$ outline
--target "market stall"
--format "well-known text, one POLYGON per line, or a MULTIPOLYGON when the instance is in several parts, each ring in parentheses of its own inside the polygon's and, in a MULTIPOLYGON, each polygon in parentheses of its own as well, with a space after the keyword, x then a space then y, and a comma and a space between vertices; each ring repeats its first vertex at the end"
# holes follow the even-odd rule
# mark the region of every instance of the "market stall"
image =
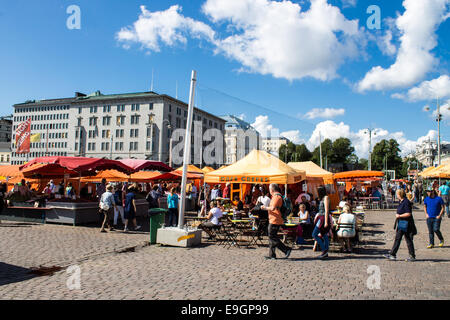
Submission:
POLYGON ((305 171, 298 171, 289 166, 276 157, 264 151, 258 150, 252 150, 247 156, 233 164, 221 169, 205 174, 205 183, 218 184, 231 183, 231 197, 233 200, 236 195, 242 200, 245 195, 250 189, 252 184, 265 184, 276 183, 283 186, 295 184, 305 180, 306 176, 305 171))
POLYGON ((423 178, 428 179, 432 178, 439 179, 450 179, 450 164, 443 164, 437 167, 431 167, 427 168, 418 175, 422 177, 423 178))
MULTIPOLYGON (((298 171, 304 171, 306 174, 306 188, 302 185, 302 191, 309 192, 313 194, 314 198, 317 198, 317 188, 322 185, 326 187, 329 195, 332 207, 337 206, 340 200, 339 198, 338 187, 335 180, 333 178, 333 173, 323 169, 312 161, 308 161, 304 162, 292 162, 288 163, 288 165, 298 171)), ((297 193, 301 193, 298 190, 297 193)))
POLYGON ((94 158, 70 157, 40 157, 32 160, 24 165, 20 166, 20 170, 26 180, 34 179, 40 181, 40 186, 35 197, 24 203, 16 203, 7 209, 14 215, 14 211, 20 211, 24 207, 39 207, 44 206, 46 209, 44 221, 75 225, 93 222, 97 222, 99 218, 98 211, 98 199, 80 199, 81 181, 82 177, 91 177, 97 174, 97 171, 101 171, 113 169, 128 174, 135 170, 118 161, 94 158), (73 189, 78 196, 71 198, 60 197, 41 200, 47 195, 42 195, 41 188, 46 184, 49 179, 53 179, 56 185, 63 179, 65 184, 70 181, 73 185, 73 189))

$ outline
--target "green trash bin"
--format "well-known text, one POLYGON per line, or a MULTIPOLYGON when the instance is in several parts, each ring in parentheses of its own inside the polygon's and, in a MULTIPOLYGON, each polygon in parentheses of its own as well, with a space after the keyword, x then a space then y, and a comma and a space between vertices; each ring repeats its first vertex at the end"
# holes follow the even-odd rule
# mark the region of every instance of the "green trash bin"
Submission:
POLYGON ((157 231, 165 222, 165 214, 166 214, 168 210, 167 209, 157 208, 153 208, 149 210, 150 222, 150 244, 156 244, 157 235, 157 231))

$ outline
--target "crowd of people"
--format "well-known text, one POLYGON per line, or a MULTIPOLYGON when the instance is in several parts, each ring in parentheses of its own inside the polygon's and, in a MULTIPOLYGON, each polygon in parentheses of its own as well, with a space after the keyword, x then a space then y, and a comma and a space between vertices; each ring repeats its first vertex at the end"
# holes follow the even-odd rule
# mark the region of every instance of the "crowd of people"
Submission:
MULTIPOLYGON (((444 182, 433 181, 426 187, 422 181, 409 182, 388 183, 384 191, 381 184, 370 187, 352 187, 347 191, 339 190, 340 199, 339 206, 341 213, 336 223, 332 218, 330 201, 325 186, 318 187, 315 198, 311 192, 287 190, 275 184, 266 185, 260 184, 252 185, 242 199, 237 196, 231 200, 231 184, 211 186, 205 182, 198 189, 192 180, 187 182, 186 195, 191 207, 199 217, 204 217, 206 221, 199 226, 206 231, 221 225, 221 219, 224 214, 224 199, 232 203, 234 213, 240 215, 257 216, 262 223, 258 226, 265 229, 269 240, 269 254, 266 259, 276 259, 276 248, 283 252, 286 258, 290 255, 292 249, 282 242, 279 237, 279 232, 288 221, 295 217, 299 223, 293 231, 296 243, 301 245, 305 243, 305 234, 313 238, 321 251, 319 258, 323 259, 328 256, 330 237, 336 235, 341 245, 341 251, 352 252, 351 239, 355 237, 356 218, 352 211, 356 200, 362 197, 370 197, 385 201, 386 194, 390 194, 393 201, 398 202, 395 224, 394 228, 396 232, 393 246, 386 258, 394 260, 404 236, 409 252, 409 261, 415 261, 414 237, 417 233, 413 215, 414 204, 423 204, 429 236, 429 243, 427 248, 432 249, 435 245, 435 235, 438 239, 440 248, 444 245, 444 238, 440 230, 442 218, 446 215, 450 218, 449 202, 450 192, 450 181, 444 182), (334 235, 331 231, 335 222, 338 227, 334 235)), ((136 198, 141 197, 147 200, 150 209, 160 207, 160 199, 165 198, 167 202, 169 226, 177 227, 180 196, 180 183, 157 183, 153 184, 123 183, 109 183, 104 179, 96 186, 94 194, 88 184, 83 185, 80 191, 80 198, 97 200, 99 204, 99 212, 102 218, 101 232, 113 231, 118 228, 119 217, 125 231, 142 229, 136 220, 136 198)), ((6 183, 0 184, 0 213, 4 206, 5 200, 15 196, 21 199, 29 199, 37 194, 28 181, 22 180, 8 192, 6 183)), ((76 192, 71 182, 55 184, 51 179, 40 195, 47 199, 74 198, 76 192)))

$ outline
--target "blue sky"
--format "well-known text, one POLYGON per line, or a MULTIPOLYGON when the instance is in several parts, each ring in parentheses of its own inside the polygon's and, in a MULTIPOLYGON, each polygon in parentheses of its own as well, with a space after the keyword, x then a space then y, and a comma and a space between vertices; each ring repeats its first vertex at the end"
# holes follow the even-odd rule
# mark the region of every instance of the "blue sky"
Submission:
MULTIPOLYGON (((402 143, 404 153, 413 149, 416 142, 428 137, 435 138, 436 123, 423 108, 427 105, 434 107, 435 101, 430 97, 439 95, 444 105, 450 98, 449 65, 450 41, 449 0, 412 1, 350 0, 322 0, 285 2, 283 6, 274 1, 261 0, 245 3, 249 0, 155 1, 114 0, 66 1, 49 0, 39 1, 10 1, 0 0, 0 36, 3 44, 0 53, 0 103, 2 115, 12 114, 11 105, 28 100, 71 96, 77 91, 88 93, 98 90, 107 93, 146 91, 150 89, 151 77, 154 69, 154 91, 175 96, 177 82, 179 98, 187 102, 190 71, 194 68, 198 73, 197 105, 212 113, 241 115, 260 130, 273 127, 288 136, 313 148, 318 142, 318 130, 324 136, 334 139, 341 135, 351 138, 360 156, 367 154, 367 137, 360 131, 371 126, 379 131, 376 139, 395 137, 402 143), (70 30, 66 27, 67 7, 74 4, 81 8, 81 30, 70 30), (369 16, 366 11, 370 5, 378 5, 381 10, 381 30, 368 30, 366 23, 369 16), (314 115, 323 114, 323 118, 310 118, 305 115, 315 109, 314 115), (134 28, 135 22, 141 23, 141 29, 134 28), (371 73, 373 66, 382 69, 371 73), (147 7, 144 15, 140 5, 147 7)), ((445 107, 441 133, 444 140, 450 140, 449 113, 445 107)))

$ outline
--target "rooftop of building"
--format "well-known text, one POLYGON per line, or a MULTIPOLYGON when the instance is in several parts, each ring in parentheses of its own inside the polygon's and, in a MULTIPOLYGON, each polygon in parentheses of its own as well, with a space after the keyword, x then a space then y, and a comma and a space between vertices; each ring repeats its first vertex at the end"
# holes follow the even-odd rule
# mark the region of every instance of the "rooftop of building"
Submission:
POLYGON ((226 121, 226 125, 230 124, 242 129, 246 130, 250 129, 254 129, 253 128, 250 123, 247 122, 236 116, 232 115, 224 115, 219 117, 226 121))
MULTIPOLYGON (((123 100, 141 98, 159 97, 161 98, 170 100, 174 102, 188 107, 187 103, 171 96, 164 94, 159 94, 155 92, 151 91, 145 92, 139 92, 116 94, 104 94, 97 90, 90 94, 85 94, 78 92, 76 92, 74 97, 68 98, 49 99, 37 100, 28 100, 23 103, 19 103, 12 106, 17 107, 34 106, 54 104, 73 104, 73 105, 92 102, 94 103, 102 101, 123 100)), ((202 112, 221 121, 226 122, 220 117, 212 114, 202 109, 195 107, 194 109, 199 112, 202 112)))
POLYGON ((288 138, 284 137, 264 137, 263 140, 270 141, 278 141, 276 140, 280 141, 279 140, 290 142, 290 140, 288 138))

